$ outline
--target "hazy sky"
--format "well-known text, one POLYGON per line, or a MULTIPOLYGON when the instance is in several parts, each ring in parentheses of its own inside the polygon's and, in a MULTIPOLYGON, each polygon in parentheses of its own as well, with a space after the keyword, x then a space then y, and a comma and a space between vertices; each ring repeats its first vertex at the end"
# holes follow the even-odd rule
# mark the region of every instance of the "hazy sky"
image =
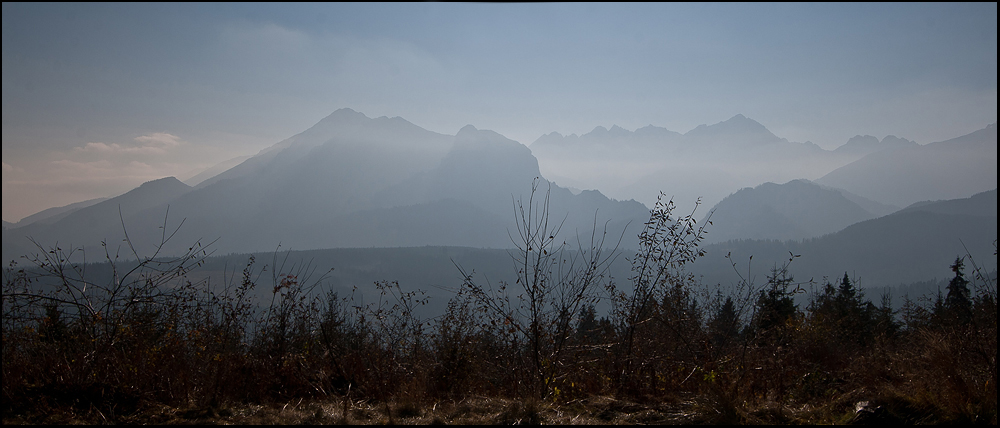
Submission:
POLYGON ((497 132, 528 145, 544 133, 580 134, 616 124, 630 130, 651 124, 682 132, 744 114, 791 141, 811 141, 831 150, 857 134, 896 135, 924 144, 963 135, 997 121, 997 4, 959 4, 394 4, 2 4, 2 98, 3 220, 15 221, 40 210, 96 197, 115 196, 149 180, 173 175, 183 180, 219 162, 251 153, 304 130, 338 108, 349 107, 372 117, 397 115, 429 130, 453 135, 466 124, 497 132))

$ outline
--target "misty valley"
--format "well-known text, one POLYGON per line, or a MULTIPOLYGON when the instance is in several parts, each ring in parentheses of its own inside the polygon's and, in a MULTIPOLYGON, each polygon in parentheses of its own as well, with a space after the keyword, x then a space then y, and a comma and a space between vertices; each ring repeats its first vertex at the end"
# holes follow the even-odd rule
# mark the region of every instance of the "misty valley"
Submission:
POLYGON ((119 195, 52 208, 3 226, 3 408, 27 422, 204 423, 726 423, 996 423, 997 124, 925 145, 900 137, 856 136, 834 150, 782 138, 744 115, 682 133, 651 125, 631 131, 613 125, 581 135, 544 134, 529 146, 468 124, 453 135, 432 132, 399 117, 374 117, 341 108, 300 134, 182 181, 168 176, 119 195), (247 417, 242 411, 253 404, 269 409, 247 417))

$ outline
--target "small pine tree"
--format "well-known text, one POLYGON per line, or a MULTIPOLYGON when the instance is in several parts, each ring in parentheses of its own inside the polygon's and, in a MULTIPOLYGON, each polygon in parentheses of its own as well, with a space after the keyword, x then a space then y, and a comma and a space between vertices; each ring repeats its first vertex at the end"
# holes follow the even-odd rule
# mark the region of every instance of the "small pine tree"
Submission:
POLYGON ((947 322, 947 307, 945 303, 945 299, 939 286, 932 308, 930 319, 930 325, 936 327, 944 326, 947 322))
POLYGON ((838 300, 842 309, 849 310, 859 302, 860 298, 858 291, 849 277, 847 272, 845 272, 838 290, 838 300))
POLYGON ((895 312, 892 308, 891 301, 891 296, 887 291, 881 295, 881 302, 875 313, 876 330, 876 334, 883 337, 894 337, 899 331, 900 325, 895 318, 895 312))
POLYGON ((834 307, 837 294, 837 288, 832 285, 829 281, 826 281, 821 292, 817 295, 814 295, 811 302, 808 307, 811 317, 815 319, 831 319, 835 317, 835 309, 834 307))
POLYGON ((724 348, 731 343, 737 336, 741 328, 739 318, 732 297, 727 297, 725 301, 714 313, 708 325, 709 334, 713 345, 720 348, 724 348))
POLYGON ((789 289, 793 284, 793 277, 789 276, 787 266, 781 268, 773 267, 768 278, 768 285, 761 291, 757 301, 757 306, 753 324, 757 331, 766 335, 776 337, 781 336, 780 331, 786 324, 798 314, 798 308, 793 299, 795 291, 789 289))
POLYGON ((969 282, 964 276, 964 261, 961 257, 957 257, 951 268, 955 275, 948 284, 947 288, 948 292, 944 305, 949 321, 964 324, 971 321, 972 311, 972 302, 970 296, 969 282))
POLYGON ((68 334, 68 327, 65 321, 62 317, 62 312, 56 304, 52 303, 45 306, 46 315, 41 321, 38 329, 40 339, 46 342, 59 342, 66 338, 68 334))
POLYGON ((599 342, 600 336, 600 328, 596 314, 596 309, 593 304, 589 304, 582 307, 579 314, 575 334, 578 342, 586 344, 594 344, 599 342))

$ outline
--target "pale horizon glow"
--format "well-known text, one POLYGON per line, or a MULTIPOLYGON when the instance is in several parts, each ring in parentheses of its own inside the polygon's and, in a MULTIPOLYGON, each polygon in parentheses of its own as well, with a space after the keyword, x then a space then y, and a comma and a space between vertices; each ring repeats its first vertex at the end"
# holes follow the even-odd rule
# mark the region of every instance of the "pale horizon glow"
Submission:
POLYGON ((651 124, 682 133, 741 114, 759 122, 779 137, 834 149, 856 135, 895 136, 926 144, 968 134, 997 121, 997 3, 837 4, 439 4, 39 4, 3 3, 2 130, 3 220, 12 222, 45 209, 94 198, 116 196, 150 180, 171 176, 184 180, 226 160, 252 154, 304 130, 339 108, 350 108, 371 117, 398 116, 431 131, 453 135, 466 125, 492 130, 528 146, 544 133, 584 134, 599 126, 634 130, 651 124))

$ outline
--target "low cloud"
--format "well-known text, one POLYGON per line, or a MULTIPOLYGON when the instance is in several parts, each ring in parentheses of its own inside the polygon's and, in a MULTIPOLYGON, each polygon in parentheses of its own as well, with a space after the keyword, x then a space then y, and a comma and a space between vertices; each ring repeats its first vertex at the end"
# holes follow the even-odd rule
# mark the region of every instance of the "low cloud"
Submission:
POLYGON ((146 144, 147 147, 171 147, 180 145, 182 142, 178 136, 166 133, 152 133, 152 134, 136 137, 135 141, 146 144))
POLYGON ((173 176, 183 179, 195 174, 232 154, 218 153, 210 147, 190 143, 173 134, 159 132, 146 134, 120 142, 89 142, 68 150, 46 152, 35 158, 21 160, 15 164, 3 163, 3 216, 5 220, 15 220, 50 207, 60 206, 92 198, 117 196, 147 181, 173 176))
POLYGON ((154 133, 146 135, 140 136, 133 140, 140 144, 134 145, 122 145, 117 143, 89 142, 83 146, 74 148, 74 151, 79 153, 118 154, 147 155, 162 155, 167 153, 170 148, 180 146, 184 143, 180 138, 174 135, 165 133, 154 133))

